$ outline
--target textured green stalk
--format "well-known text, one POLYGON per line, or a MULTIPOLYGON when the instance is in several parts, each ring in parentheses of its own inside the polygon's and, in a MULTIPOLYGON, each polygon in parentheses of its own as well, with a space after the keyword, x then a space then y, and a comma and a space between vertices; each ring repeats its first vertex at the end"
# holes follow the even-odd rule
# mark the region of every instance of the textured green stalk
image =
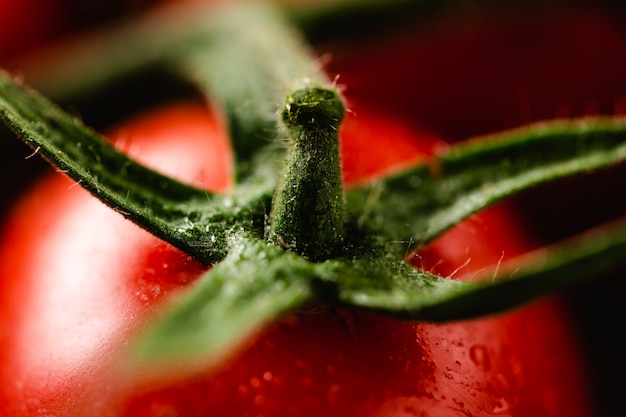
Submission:
POLYGON ((339 155, 338 128, 344 114, 344 106, 336 90, 313 87, 297 91, 288 98, 282 115, 284 123, 293 142, 288 158, 287 167, 274 199, 270 219, 269 240, 280 246, 294 251, 312 260, 326 259, 340 248, 343 241, 345 219, 342 182, 339 155))
POLYGON ((577 119, 546 121, 495 134, 488 137, 472 139, 456 146, 425 164, 411 168, 363 187, 356 187, 346 193, 348 211, 359 218, 359 222, 375 229, 402 244, 397 245, 398 254, 403 254, 417 246, 427 243, 472 214, 522 190, 564 177, 587 172, 626 161, 626 118, 589 117, 577 119))

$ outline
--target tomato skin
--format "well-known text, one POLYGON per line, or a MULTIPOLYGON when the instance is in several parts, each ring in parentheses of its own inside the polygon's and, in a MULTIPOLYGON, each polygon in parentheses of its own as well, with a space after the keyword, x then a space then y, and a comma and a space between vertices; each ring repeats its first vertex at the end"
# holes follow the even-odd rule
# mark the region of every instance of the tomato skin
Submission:
POLYGON ((302 415, 306 416, 329 415, 397 416, 506 415, 531 416, 590 415, 581 389, 579 369, 570 365, 577 363, 569 330, 563 328, 564 317, 557 304, 544 303, 506 317, 443 325, 402 323, 391 319, 359 313, 348 317, 332 312, 303 315, 288 323, 278 324, 254 344, 252 348, 220 374, 206 378, 200 377, 185 384, 162 389, 148 390, 131 398, 123 416, 149 416, 155 407, 174 410, 186 416, 204 415, 209 412, 225 416, 259 415, 278 416, 302 415), (583 397, 569 397, 576 392, 583 397))

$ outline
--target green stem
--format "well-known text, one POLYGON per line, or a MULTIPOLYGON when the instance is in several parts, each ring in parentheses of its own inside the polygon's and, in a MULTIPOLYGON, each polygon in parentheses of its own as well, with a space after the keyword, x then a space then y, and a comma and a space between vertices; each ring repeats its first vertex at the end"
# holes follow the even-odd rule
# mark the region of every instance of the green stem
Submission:
POLYGON ((344 114, 344 107, 341 99, 335 90, 326 88, 313 87, 297 91, 288 97, 282 115, 283 121, 293 142, 284 175, 275 195, 270 220, 268 237, 269 241, 313 260, 327 259, 341 246, 344 236, 345 213, 339 156, 338 129, 344 114))

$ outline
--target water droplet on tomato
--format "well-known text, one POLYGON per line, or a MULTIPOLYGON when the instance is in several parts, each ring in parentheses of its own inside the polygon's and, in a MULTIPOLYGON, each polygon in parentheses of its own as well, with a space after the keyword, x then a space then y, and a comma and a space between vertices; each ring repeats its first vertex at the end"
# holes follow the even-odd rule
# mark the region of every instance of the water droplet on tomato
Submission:
POLYGON ((263 405, 265 402, 265 397, 261 394, 257 394, 254 399, 254 403, 257 405, 263 405))
POLYGON ((500 398, 495 404, 493 409, 492 410, 492 414, 494 414, 499 415, 506 414, 510 411, 511 407, 508 401, 504 398, 500 398))
POLYGON ((470 358, 473 363, 482 371, 489 371, 491 368, 491 360, 488 352, 485 346, 479 345, 475 345, 470 348, 469 353, 470 358))
POLYGON ((250 379, 250 385, 255 388, 258 388, 260 385, 260 380, 258 378, 254 377, 250 379))
POLYGON ((332 383, 329 387, 327 393, 327 397, 329 404, 333 404, 337 402, 339 398, 341 387, 340 385, 336 383, 332 383))
POLYGON ((240 386, 239 384, 237 391, 240 395, 244 396, 248 394, 248 388, 245 384, 241 384, 240 386))

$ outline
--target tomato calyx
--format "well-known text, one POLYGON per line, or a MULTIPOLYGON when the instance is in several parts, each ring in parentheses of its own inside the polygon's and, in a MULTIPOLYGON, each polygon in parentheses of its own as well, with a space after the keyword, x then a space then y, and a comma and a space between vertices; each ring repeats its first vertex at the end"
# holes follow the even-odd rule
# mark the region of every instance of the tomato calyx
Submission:
POLYGON ((420 165, 407 167, 401 172, 344 190, 339 170, 338 133, 344 110, 338 89, 326 79, 279 12, 256 5, 213 20, 208 40, 177 57, 182 73, 217 99, 226 115, 238 164, 238 183, 230 193, 212 194, 181 183, 144 167, 110 146, 103 138, 35 92, 23 87, 9 76, 0 74, 0 117, 25 141, 108 205, 156 235, 205 263, 216 264, 187 295, 138 339, 138 362, 162 360, 171 364, 187 359, 191 367, 210 365, 273 319, 306 303, 316 301, 371 310, 402 318, 440 321, 466 318, 510 308, 584 277, 601 268, 619 262, 626 246, 626 227, 619 225, 574 242, 575 251, 560 247, 542 252, 526 267, 519 267, 515 276, 475 283, 458 282, 413 268, 403 259, 409 249, 428 242, 470 215, 510 195, 540 183, 622 162, 626 159, 626 119, 596 118, 547 122, 464 143, 420 165), (218 61, 233 48, 250 60, 273 65, 250 65, 249 61, 229 63, 227 68, 208 64, 206 56, 218 61), (293 140, 288 155, 275 144, 284 128, 293 140), (231 72, 248 74, 253 81, 242 85, 231 72), (267 50, 249 37, 266 36, 267 50), (288 97, 282 114, 276 118, 276 109, 288 97), (272 142, 253 140, 271 134, 272 142), (256 30, 238 30, 253 24, 260 25, 256 30), (284 167, 274 162, 287 159, 284 167))

